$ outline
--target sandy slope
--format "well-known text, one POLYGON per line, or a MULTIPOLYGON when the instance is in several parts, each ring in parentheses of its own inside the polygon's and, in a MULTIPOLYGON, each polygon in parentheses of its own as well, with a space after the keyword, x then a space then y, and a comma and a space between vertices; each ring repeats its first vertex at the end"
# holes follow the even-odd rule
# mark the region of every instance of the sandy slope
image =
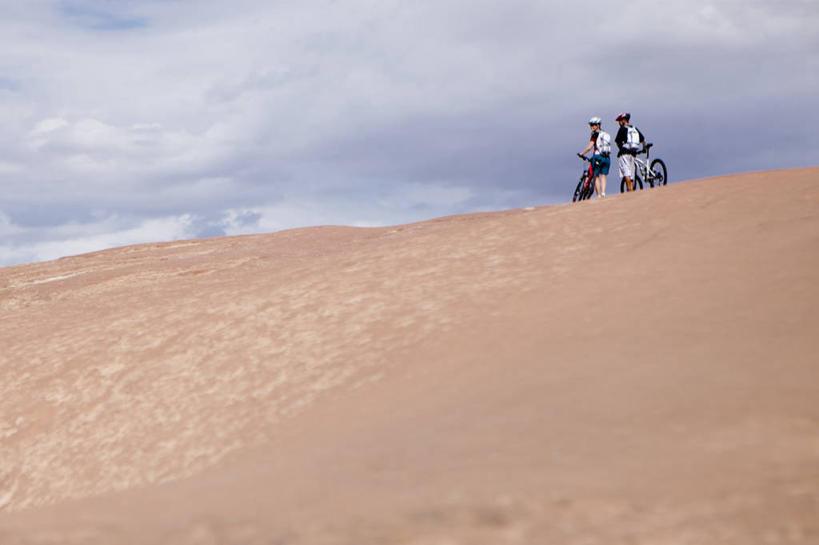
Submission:
POLYGON ((321 227, 274 234, 128 247, 0 271, 0 543, 336 544, 559 544, 819 543, 819 169, 799 169, 702 180, 574 205, 449 217, 411 225, 376 229, 321 227))

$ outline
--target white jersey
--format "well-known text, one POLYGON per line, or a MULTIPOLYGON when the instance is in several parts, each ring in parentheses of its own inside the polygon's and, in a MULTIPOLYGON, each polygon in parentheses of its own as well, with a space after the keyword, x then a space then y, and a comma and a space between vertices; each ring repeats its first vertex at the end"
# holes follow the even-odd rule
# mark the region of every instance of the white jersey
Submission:
POLYGON ((595 141, 595 154, 609 154, 611 151, 611 137, 607 132, 600 130, 595 141))

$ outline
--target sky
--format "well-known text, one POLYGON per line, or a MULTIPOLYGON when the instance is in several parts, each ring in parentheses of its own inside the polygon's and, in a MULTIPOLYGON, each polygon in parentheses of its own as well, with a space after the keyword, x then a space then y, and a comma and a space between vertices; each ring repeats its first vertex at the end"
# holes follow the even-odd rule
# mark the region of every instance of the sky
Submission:
MULTIPOLYGON (((230 0, 0 0, 0 266, 33 262, 137 243, 267 232, 313 225, 390 226, 459 213, 568 203, 583 165, 575 155, 589 143, 588 118, 601 115, 604 129, 616 134, 615 115, 626 110, 668 166, 670 182, 741 172, 819 165, 816 125, 819 118, 819 5, 816 0, 632 0, 626 3, 593 0, 577 3, 554 0, 230 0)), ((618 191, 614 173, 608 193, 618 191)))

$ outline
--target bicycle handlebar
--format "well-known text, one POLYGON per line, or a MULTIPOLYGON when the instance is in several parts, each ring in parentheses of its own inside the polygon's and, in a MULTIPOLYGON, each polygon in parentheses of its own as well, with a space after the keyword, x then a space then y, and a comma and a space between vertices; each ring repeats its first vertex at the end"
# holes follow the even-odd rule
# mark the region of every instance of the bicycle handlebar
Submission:
POLYGON ((584 155, 583 155, 579 153, 578 152, 577 156, 585 161, 589 161, 592 159, 590 159, 584 155))

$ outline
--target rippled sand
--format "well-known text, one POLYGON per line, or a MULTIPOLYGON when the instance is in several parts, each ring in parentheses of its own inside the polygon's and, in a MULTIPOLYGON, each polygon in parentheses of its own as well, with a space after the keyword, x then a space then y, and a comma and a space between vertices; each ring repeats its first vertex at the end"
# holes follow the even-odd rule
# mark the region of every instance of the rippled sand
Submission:
POLYGON ((454 216, 408 225, 373 229, 318 227, 261 235, 133 246, 0 271, 0 544, 465 544, 691 544, 819 543, 819 169, 795 169, 702 180, 572 205, 454 216))

